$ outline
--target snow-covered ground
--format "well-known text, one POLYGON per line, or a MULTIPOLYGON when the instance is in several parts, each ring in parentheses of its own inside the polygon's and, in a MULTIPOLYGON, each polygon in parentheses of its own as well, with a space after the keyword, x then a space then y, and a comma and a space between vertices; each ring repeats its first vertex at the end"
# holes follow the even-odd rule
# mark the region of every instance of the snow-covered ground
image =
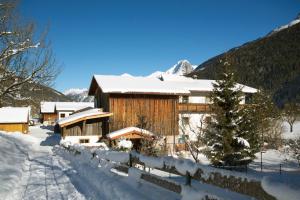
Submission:
POLYGON ((293 139, 300 138, 300 121, 296 121, 293 126, 293 132, 290 132, 290 127, 288 123, 286 122, 283 123, 283 136, 282 134, 283 139, 293 139))
POLYGON ((84 199, 84 196, 78 192, 64 171, 58 163, 58 159, 53 154, 51 150, 53 144, 57 143, 57 137, 50 135, 51 131, 44 129, 33 127, 30 135, 23 135, 19 133, 6 133, 0 132, 0 158, 1 162, 0 169, 0 195, 1 199, 13 200, 22 199, 84 199))
MULTIPOLYGON (((91 153, 76 155, 57 145, 60 139, 59 135, 54 135, 51 128, 42 126, 30 127, 30 133, 26 135, 18 133, 10 133, 0 132, 0 199, 6 200, 15 199, 182 199, 188 199, 207 194, 224 199, 251 199, 251 197, 243 195, 197 181, 192 181, 192 187, 183 187, 182 193, 178 194, 149 183, 137 177, 135 170, 130 170, 128 174, 118 173, 112 169, 113 165, 108 162, 91 159, 91 153)), ((298 165, 291 155, 283 150, 268 150, 263 155, 264 170, 260 173, 260 154, 257 154, 257 158, 251 165, 247 173, 243 174, 243 177, 253 177, 262 181, 262 185, 266 190, 280 199, 296 199, 300 194, 300 174, 298 165), (279 164, 282 164, 282 174, 279 173, 279 164)), ((150 173, 157 175, 178 184, 184 184, 185 178, 157 170, 151 170, 150 173)), ((210 163, 203 158, 202 164, 207 165, 210 163)), ((123 160, 127 156, 121 156, 123 160)))
POLYGON ((98 166, 99 162, 94 165, 88 165, 83 162, 78 162, 78 160, 74 160, 74 156, 69 156, 57 147, 53 149, 53 145, 58 144, 60 138, 46 127, 42 127, 31 127, 29 135, 23 135, 19 133, 10 133, 0 132, 0 199, 7 200, 30 199, 113 199, 181 199, 180 195, 158 187, 149 183, 141 181, 134 181, 130 176, 121 176, 110 171, 110 167, 104 163, 98 166))

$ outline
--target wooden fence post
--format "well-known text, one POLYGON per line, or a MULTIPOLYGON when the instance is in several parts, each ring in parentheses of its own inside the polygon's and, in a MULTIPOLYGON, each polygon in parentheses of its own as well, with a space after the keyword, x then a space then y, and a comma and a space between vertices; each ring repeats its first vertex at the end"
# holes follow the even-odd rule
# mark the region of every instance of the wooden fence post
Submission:
POLYGON ((279 168, 280 166, 280 176, 282 172, 282 169, 281 162, 279 168))
POLYGON ((129 156, 129 167, 132 167, 132 156, 130 151, 129 156))
POLYGON ((186 172, 186 181, 185 185, 191 186, 191 176, 189 172, 186 172))

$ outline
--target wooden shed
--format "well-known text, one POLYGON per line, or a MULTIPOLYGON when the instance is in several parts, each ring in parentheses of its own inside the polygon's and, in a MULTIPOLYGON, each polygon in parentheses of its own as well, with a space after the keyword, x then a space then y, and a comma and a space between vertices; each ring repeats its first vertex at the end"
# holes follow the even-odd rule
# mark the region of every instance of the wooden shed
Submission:
POLYGON ((46 102, 42 101, 40 104, 40 108, 41 122, 49 125, 53 125, 57 119, 58 118, 56 113, 55 110, 55 106, 56 102, 46 102))
POLYGON ((58 124, 60 128, 61 132, 62 139, 69 142, 74 143, 90 144, 97 143, 102 136, 104 132, 108 129, 108 120, 112 113, 104 112, 100 109, 89 109, 81 112, 78 112, 71 115, 58 121, 58 124))
POLYGON ((131 141, 133 145, 133 149, 139 149, 141 142, 142 139, 146 139, 151 140, 155 138, 155 134, 147 130, 136 127, 127 127, 107 134, 107 138, 112 142, 110 143, 116 143, 117 140, 123 139, 127 139, 131 141))
POLYGON ((0 130, 10 132, 17 132, 28 133, 28 128, 30 111, 30 107, 3 107, 1 108, 0 109, 0 130))

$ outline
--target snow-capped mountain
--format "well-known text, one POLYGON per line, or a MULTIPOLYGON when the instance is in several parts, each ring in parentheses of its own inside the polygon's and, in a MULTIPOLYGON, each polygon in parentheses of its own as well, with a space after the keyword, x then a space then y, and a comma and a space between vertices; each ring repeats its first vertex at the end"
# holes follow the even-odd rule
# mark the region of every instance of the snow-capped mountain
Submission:
POLYGON ((149 77, 159 77, 163 75, 175 75, 182 76, 191 73, 197 66, 198 65, 193 65, 187 60, 181 60, 176 63, 178 64, 176 64, 165 72, 157 71, 149 75, 149 77))
POLYGON ((285 25, 279 27, 275 29, 271 32, 267 35, 271 35, 275 33, 290 27, 296 24, 300 23, 300 12, 297 17, 289 23, 285 25))
POLYGON ((74 101, 79 102, 93 102, 94 98, 92 96, 88 96, 88 89, 86 88, 78 89, 80 88, 72 88, 67 90, 64 92, 64 96, 65 95, 74 101))

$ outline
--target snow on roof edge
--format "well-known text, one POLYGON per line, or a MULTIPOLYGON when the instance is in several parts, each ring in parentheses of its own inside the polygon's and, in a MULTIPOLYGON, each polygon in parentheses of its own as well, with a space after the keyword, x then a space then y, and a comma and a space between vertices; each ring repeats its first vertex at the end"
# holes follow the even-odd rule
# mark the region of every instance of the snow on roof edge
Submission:
POLYGON ((125 128, 112 132, 108 134, 107 135, 108 138, 112 139, 112 138, 120 136, 129 132, 134 131, 143 132, 141 133, 151 136, 155 135, 153 133, 147 130, 141 128, 135 127, 128 127, 126 128, 125 128))
POLYGON ((70 122, 75 121, 82 118, 87 117, 89 117, 99 115, 107 115, 111 114, 112 116, 112 113, 107 112, 103 112, 102 110, 98 108, 93 108, 95 109, 90 109, 85 111, 79 112, 59 120, 57 122, 59 125, 63 125, 70 122))

